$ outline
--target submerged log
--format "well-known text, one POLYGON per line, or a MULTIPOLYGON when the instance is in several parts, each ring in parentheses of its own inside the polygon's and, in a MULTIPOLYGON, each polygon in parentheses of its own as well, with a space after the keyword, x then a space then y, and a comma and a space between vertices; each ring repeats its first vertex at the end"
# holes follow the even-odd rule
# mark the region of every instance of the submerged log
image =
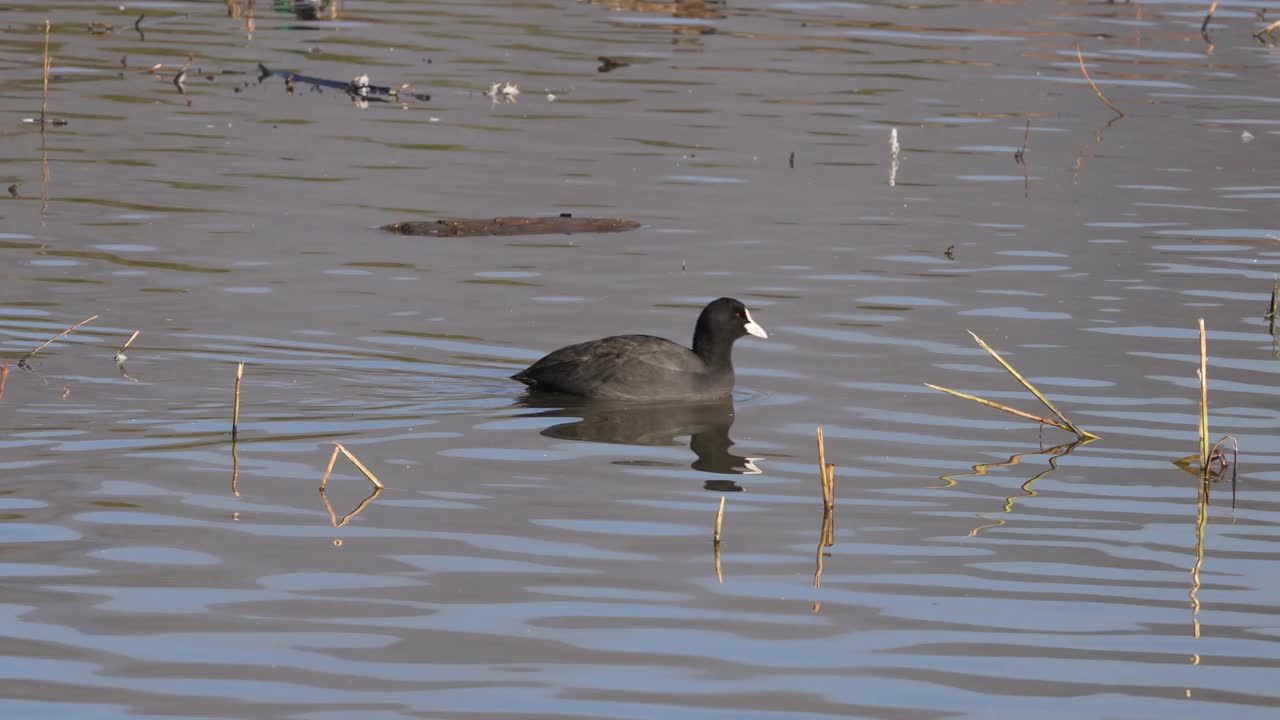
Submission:
POLYGON ((432 221, 407 221, 381 226, 382 230, 402 235, 444 237, 465 237, 618 232, 633 230, 641 227, 639 222, 616 218, 575 218, 566 214, 558 217, 504 217, 480 219, 449 218, 432 221))

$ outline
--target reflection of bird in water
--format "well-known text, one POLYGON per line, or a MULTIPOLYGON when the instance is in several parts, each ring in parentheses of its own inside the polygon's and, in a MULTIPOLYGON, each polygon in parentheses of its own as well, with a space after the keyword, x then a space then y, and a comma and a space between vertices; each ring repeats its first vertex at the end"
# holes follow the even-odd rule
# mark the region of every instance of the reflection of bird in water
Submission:
MULTIPOLYGON (((677 0, 673 2, 658 2, 651 0, 587 0, 592 3, 603 5, 619 11, 660 14, 680 19, 703 20, 723 19, 728 16, 727 0, 677 0)), ((673 44, 696 49, 701 45, 701 36, 715 34, 716 27, 704 24, 677 25, 673 30, 673 44)))
MULTIPOLYGON (((543 429, 540 434, 550 438, 625 445, 670 446, 683 444, 676 439, 689 436, 689 446, 697 457, 690 467, 703 472, 730 475, 760 474, 761 470, 754 464, 753 459, 733 454, 730 449, 734 444, 728 433, 735 419, 734 406, 731 400, 693 404, 625 404, 583 400, 566 396, 539 396, 529 395, 520 402, 526 407, 547 409, 531 417, 562 417, 573 420, 543 429)), ((731 480, 709 480, 705 486, 720 491, 734 491, 743 489, 731 480)))
POLYGON ((275 0, 276 10, 280 12, 289 12, 295 15, 299 20, 310 21, 325 19, 337 19, 339 0, 275 0))
POLYGON ((663 2, 652 0, 588 0, 594 4, 602 5, 618 11, 666 14, 681 18, 706 19, 719 19, 727 16, 727 0, 679 0, 663 2))

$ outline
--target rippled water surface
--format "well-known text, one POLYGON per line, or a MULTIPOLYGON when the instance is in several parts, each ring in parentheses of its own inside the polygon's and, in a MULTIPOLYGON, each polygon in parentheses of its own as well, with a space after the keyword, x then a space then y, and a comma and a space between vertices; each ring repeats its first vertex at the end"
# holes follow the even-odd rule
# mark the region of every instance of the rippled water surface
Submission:
POLYGON ((905 718, 1273 718, 1277 702, 1280 509, 1280 360, 1264 317, 1280 259, 1276 49, 1254 37, 1280 7, 1224 1, 1202 37, 1203 3, 526 2, 67 2, 0 6, 0 158, 0 319, 0 714, 7 718, 905 718), (638 331, 687 340, 699 307, 720 294, 742 298, 771 336, 737 343, 738 388, 732 405, 609 408, 530 401, 507 376, 552 348, 591 337, 638 331), (455 238, 402 237, 375 229, 398 220, 557 214, 634 218, 643 228, 620 234, 455 238), (1197 318, 1207 321, 1212 434, 1240 441, 1238 509, 1221 483, 1201 513, 1198 478, 1171 462, 1197 451, 1197 318), (1071 446, 1071 437, 926 388, 927 381, 1043 412, 964 332, 988 340, 1098 442, 1071 446), (834 528, 825 536, 813 430, 821 423, 838 482, 834 528), (341 458, 323 497, 315 491, 338 441, 386 483, 380 494, 341 458), (51 20, 47 132, 40 129, 44 19, 51 20), (229 436, 236 362, 246 362, 238 442, 229 436), (342 86, 362 74, 396 96, 351 97, 342 86), (16 366, 40 342, 94 314, 90 322, 16 366), (1077 42, 1090 75, 1123 118, 1101 103, 1080 71, 1077 42), (718 560, 710 536, 721 497, 727 500, 718 560), (486 96, 494 82, 519 85, 518 97, 486 96), (139 329, 121 370, 112 356, 139 329))

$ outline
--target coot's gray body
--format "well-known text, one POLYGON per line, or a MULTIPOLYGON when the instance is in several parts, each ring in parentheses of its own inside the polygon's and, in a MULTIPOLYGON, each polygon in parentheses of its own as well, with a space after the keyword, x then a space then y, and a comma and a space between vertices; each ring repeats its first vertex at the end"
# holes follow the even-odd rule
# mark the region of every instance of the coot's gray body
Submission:
POLYGON ((730 298, 720 298, 707 305, 698 317, 692 350, 665 339, 648 335, 619 335, 572 345, 556 350, 512 377, 539 392, 562 393, 604 400, 707 400, 726 397, 732 393, 735 379, 731 356, 733 341, 748 334, 763 338, 768 336, 752 319, 748 310, 741 302, 730 298))

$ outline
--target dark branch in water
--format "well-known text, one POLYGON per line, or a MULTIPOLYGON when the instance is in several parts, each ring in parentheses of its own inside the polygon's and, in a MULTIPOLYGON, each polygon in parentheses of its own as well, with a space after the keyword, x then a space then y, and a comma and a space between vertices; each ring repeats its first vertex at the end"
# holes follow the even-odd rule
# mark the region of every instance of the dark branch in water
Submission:
MULTIPOLYGON (((291 88, 295 85, 303 85, 308 84, 315 88, 325 87, 340 90, 347 93, 351 92, 353 84, 351 80, 333 80, 300 74, 289 71, 271 70, 259 62, 259 83, 275 75, 286 80, 286 88, 291 88)), ((386 102, 388 97, 400 99, 408 98, 425 102, 431 100, 431 94, 406 92, 398 88, 383 86, 362 84, 359 88, 361 96, 372 102, 386 102)))
POLYGON ((444 237, 467 237, 618 232, 633 230, 640 227, 640 223, 618 218, 561 217, 502 217, 487 219, 443 219, 432 221, 408 221, 382 226, 382 230, 402 235, 444 237))

